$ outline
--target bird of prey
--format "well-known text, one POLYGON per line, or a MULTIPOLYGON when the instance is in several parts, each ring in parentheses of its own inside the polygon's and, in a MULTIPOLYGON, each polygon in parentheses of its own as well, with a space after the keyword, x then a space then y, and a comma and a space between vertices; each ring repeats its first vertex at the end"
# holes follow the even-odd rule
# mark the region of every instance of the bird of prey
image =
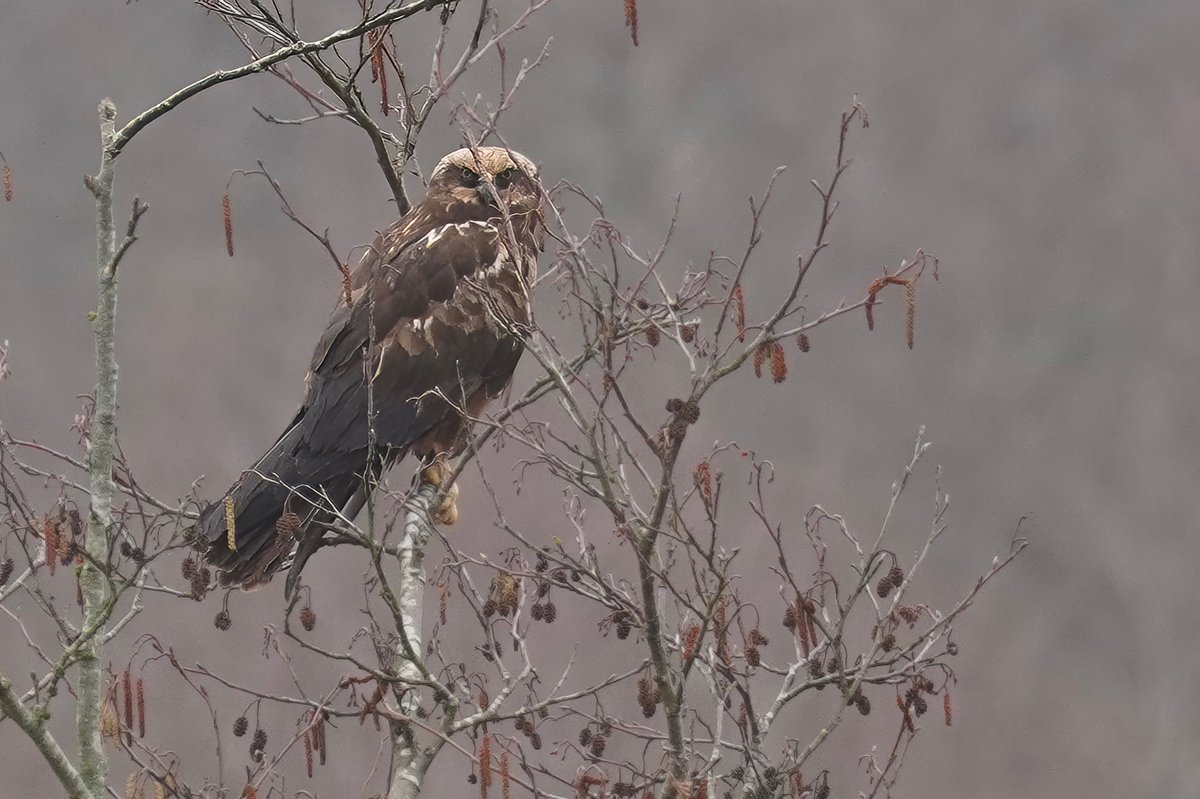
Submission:
POLYGON ((432 170, 425 198, 379 236, 364 253, 317 343, 298 412, 268 451, 238 479, 222 500, 206 508, 197 524, 208 560, 221 571, 221 582, 249 588, 269 580, 300 541, 292 572, 296 574, 333 518, 329 508, 341 508, 392 464, 410 452, 425 461, 461 451, 467 439, 470 421, 509 384, 531 325, 530 289, 543 239, 542 193, 535 164, 523 155, 502 147, 478 147, 450 152, 432 170), (369 428, 374 427, 375 445, 368 443, 369 428), (233 535, 227 527, 227 517, 233 517, 233 535), (375 416, 369 426, 368 400, 375 416))

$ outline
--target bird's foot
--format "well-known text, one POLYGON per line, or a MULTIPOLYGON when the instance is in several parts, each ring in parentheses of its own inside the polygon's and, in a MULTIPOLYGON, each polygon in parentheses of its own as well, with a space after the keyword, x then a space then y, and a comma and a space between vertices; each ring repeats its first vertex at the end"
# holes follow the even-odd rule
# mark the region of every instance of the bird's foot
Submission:
MULTIPOLYGON (((427 465, 421 470, 421 480, 442 490, 453 473, 453 469, 445 455, 438 455, 427 465)), ((445 489, 438 507, 433 512, 434 519, 438 524, 447 525, 453 525, 458 519, 459 513, 456 502, 459 492, 458 484, 454 484, 445 489)))

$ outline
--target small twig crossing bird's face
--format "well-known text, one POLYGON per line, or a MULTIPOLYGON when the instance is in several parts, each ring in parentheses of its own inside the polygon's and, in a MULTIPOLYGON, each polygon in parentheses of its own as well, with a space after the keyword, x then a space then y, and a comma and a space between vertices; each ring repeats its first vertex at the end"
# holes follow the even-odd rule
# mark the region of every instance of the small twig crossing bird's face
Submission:
POLYGON ((477 147, 473 150, 465 148, 452 152, 439 161, 431 176, 427 196, 431 199, 440 197, 448 204, 459 204, 496 209, 506 208, 509 214, 526 214, 538 208, 541 200, 541 192, 535 164, 522 154, 501 147, 477 147))

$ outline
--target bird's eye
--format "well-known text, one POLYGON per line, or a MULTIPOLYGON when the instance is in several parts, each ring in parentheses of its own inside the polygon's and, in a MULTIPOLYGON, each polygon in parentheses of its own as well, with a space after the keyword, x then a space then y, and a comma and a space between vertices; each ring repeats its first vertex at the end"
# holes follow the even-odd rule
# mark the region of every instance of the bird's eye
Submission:
POLYGON ((503 190, 509 187, 516 175, 516 170, 513 168, 508 168, 497 174, 494 180, 497 189, 503 190))
POLYGON ((464 184, 469 187, 473 187, 477 185, 479 181, 479 175, 468 168, 464 167, 461 170, 461 176, 464 184))

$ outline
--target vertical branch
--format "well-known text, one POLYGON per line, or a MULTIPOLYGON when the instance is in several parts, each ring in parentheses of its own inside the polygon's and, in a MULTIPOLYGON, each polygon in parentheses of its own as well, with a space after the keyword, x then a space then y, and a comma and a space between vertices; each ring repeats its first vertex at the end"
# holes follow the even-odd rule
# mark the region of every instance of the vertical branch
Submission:
POLYGON ((98 797, 104 794, 108 771, 108 765, 101 738, 100 712, 103 699, 100 625, 104 624, 106 589, 101 567, 108 562, 109 534, 112 523, 111 503, 114 490, 112 467, 114 450, 117 368, 114 353, 114 327, 116 307, 116 244, 113 217, 113 145, 116 139, 116 108, 107 97, 99 106, 102 158, 99 173, 86 182, 96 200, 97 233, 98 304, 94 321, 96 361, 95 412, 91 432, 88 459, 91 501, 84 545, 87 554, 79 579, 83 603, 83 635, 89 639, 79 652, 80 667, 76 725, 80 748, 80 770, 84 783, 91 794, 98 797))
MULTIPOLYGON (((408 500, 403 527, 403 534, 397 553, 400 566, 400 576, 396 597, 404 630, 396 650, 400 663, 397 676, 406 681, 418 682, 424 680, 420 668, 408 657, 403 641, 407 640, 411 652, 420 653, 425 581, 423 562, 426 547, 433 532, 431 521, 440 492, 438 487, 423 478, 417 492, 408 500)), ((416 799, 422 792, 424 776, 431 761, 431 754, 422 747, 412 726, 397 722, 392 725, 392 754, 387 799, 416 799)), ((400 710, 407 715, 415 714, 420 700, 414 688, 406 693, 400 710)))

